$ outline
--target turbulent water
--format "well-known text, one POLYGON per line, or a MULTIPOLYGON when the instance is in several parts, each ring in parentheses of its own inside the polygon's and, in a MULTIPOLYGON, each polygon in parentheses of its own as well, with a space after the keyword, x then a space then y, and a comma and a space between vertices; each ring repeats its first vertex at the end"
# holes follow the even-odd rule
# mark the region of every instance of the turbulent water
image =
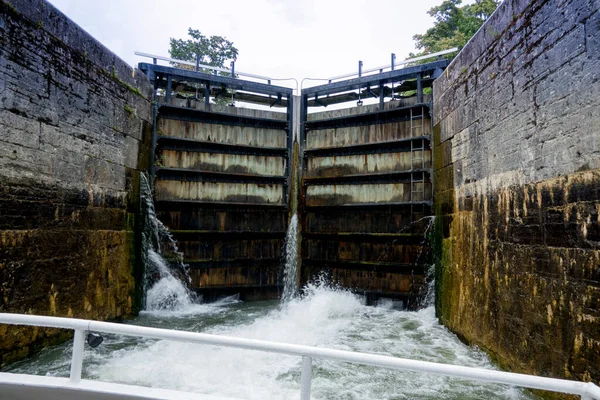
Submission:
MULTIPOLYGON (((263 302, 243 303, 232 297, 210 304, 199 304, 179 278, 188 276, 173 270, 173 263, 168 263, 161 255, 165 242, 172 255, 177 253, 177 248, 168 231, 156 218, 148 184, 142 188, 147 218, 144 230, 146 311, 128 323, 140 325, 332 348, 468 366, 494 368, 483 352, 463 344, 437 321, 432 307, 413 312, 394 310, 392 301, 381 301, 377 307, 366 306, 362 298, 346 290, 330 287, 324 282, 306 286, 298 296, 297 278, 298 270, 297 240, 298 220, 295 214, 291 221, 287 239, 283 302, 263 302)), ((299 399, 301 358, 271 353, 105 334, 103 345, 93 350, 86 345, 83 378, 217 395, 243 399, 299 399)), ((312 399, 487 399, 526 399, 531 397, 520 390, 500 385, 477 383, 425 374, 395 371, 379 368, 322 360, 313 360, 312 399)), ((72 347, 69 343, 46 349, 33 358, 10 366, 9 372, 68 377, 72 347)), ((184 266, 179 260, 179 269, 185 272, 184 266)))
POLYGON ((145 302, 145 308, 150 311, 159 310, 181 310, 187 308, 192 304, 191 295, 189 291, 180 280, 175 277, 170 270, 165 261, 160 255, 153 250, 148 250, 148 262, 152 264, 159 276, 156 281, 146 289, 145 302))
MULTIPOLYGON (((463 344, 445 328, 438 324, 432 307, 415 312, 392 310, 390 304, 383 302, 377 307, 365 306, 363 299, 346 291, 319 285, 307 287, 302 295, 286 303, 270 302, 245 303, 229 299, 209 305, 189 304, 176 311, 146 311, 130 323, 142 325, 326 347, 486 368, 494 368, 482 351, 463 344)), ((227 396, 248 399, 291 399, 299 397, 300 357, 166 341, 105 335, 105 342, 97 349, 85 348, 84 377, 93 379, 227 396)), ((519 390, 500 385, 479 383, 419 373, 411 373, 323 360, 315 360, 312 399, 525 399, 530 397, 519 390)), ((14 365, 10 371, 15 372, 68 376, 71 346, 67 344, 45 350, 33 359, 14 365)))
POLYGON ((283 280, 283 286, 282 301, 287 302, 293 299, 297 295, 299 290, 298 283, 298 218, 296 213, 291 219, 286 237, 286 246, 285 251, 286 255, 285 260, 283 280))

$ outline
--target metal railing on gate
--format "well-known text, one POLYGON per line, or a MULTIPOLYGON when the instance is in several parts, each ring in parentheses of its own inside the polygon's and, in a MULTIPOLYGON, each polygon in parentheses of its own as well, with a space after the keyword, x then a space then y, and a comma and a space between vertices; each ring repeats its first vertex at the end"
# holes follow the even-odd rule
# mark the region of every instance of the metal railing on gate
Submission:
POLYGON ((489 382, 576 395, 580 395, 583 400, 600 399, 600 388, 592 383, 550 378, 470 367, 459 366, 370 354, 300 345, 231 337, 200 333, 171 330, 79 319, 4 313, 0 313, 0 324, 22 325, 70 329, 75 331, 70 373, 70 380, 72 384, 80 383, 83 363, 83 354, 86 332, 91 331, 185 342, 237 348, 278 353, 302 357, 301 380, 301 400, 310 400, 313 359, 326 359, 393 369, 429 373, 465 379, 489 382))

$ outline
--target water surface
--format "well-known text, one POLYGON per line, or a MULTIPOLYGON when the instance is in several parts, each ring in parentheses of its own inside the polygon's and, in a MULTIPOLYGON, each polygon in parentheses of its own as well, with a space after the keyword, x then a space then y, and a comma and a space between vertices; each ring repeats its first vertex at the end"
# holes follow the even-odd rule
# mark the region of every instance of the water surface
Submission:
MULTIPOLYGON (((432 307, 413 312, 393 310, 391 302, 384 302, 376 307, 366 306, 362 298, 343 290, 318 285, 306 287, 303 295, 284 304, 277 302, 260 302, 244 303, 231 298, 214 304, 182 304, 175 310, 147 311, 128 323, 140 325, 349 350, 475 367, 494 368, 487 356, 476 348, 466 346, 436 320, 432 307)), ((299 399, 301 357, 193 344, 109 335, 104 335, 105 342, 95 350, 86 345, 83 378, 251 399, 299 399)), ((419 373, 404 372, 316 359, 313 365, 312 399, 527 399, 534 398, 521 390, 501 385, 480 383, 419 373)), ((71 343, 43 350, 35 358, 13 365, 9 371, 68 377, 71 352, 71 343)))

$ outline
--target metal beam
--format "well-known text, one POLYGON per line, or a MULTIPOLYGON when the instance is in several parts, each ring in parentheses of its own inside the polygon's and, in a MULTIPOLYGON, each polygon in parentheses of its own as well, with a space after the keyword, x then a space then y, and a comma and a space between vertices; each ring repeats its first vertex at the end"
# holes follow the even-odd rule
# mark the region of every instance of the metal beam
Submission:
POLYGON ((191 209, 223 209, 230 210, 257 209, 265 208, 287 210, 289 205, 281 203, 253 203, 237 202, 215 201, 182 200, 155 200, 155 206, 158 211, 175 211, 191 209))
POLYGON ((418 136, 420 137, 406 138, 396 140, 377 142, 373 142, 362 144, 357 144, 334 147, 330 147, 309 149, 305 149, 303 153, 303 158, 314 157, 326 157, 344 155, 356 155, 373 154, 388 153, 407 152, 411 150, 410 142, 417 140, 425 140, 429 144, 430 136, 418 136))
MULTIPOLYGON (((424 234, 386 233, 367 233, 345 232, 326 233, 316 232, 302 232, 303 240, 319 240, 345 242, 372 243, 387 243, 392 242, 398 245, 422 245, 425 238, 424 234)), ((369 260, 361 260, 365 262, 369 260)))
POLYGON ((360 89, 371 85, 376 86, 407 79, 411 79, 416 78, 418 73, 432 73, 437 69, 443 69, 449 64, 450 60, 440 60, 431 63, 423 64, 386 72, 379 74, 362 77, 308 88, 302 90, 302 94, 312 98, 316 95, 321 96, 347 91, 360 89))
POLYGON ((286 184, 287 177, 283 176, 270 176, 220 172, 195 170, 183 168, 158 168, 156 171, 156 180, 174 180, 190 182, 217 182, 240 183, 286 184))
POLYGON ((243 126, 267 129, 286 130, 288 126, 288 121, 282 120, 248 116, 218 112, 213 112, 194 108, 173 106, 164 104, 159 106, 159 118, 164 119, 171 119, 185 121, 234 126, 243 126))
POLYGON ((395 273, 401 275, 410 275, 415 274, 420 275, 424 275, 430 265, 416 264, 412 263, 408 264, 404 263, 382 262, 374 261, 345 261, 333 260, 311 259, 305 259, 303 263, 308 267, 318 268, 339 269, 365 271, 385 273, 395 273))
MULTIPOLYGON (((426 173, 428 178, 431 174, 431 171, 427 169, 413 170, 406 170, 380 173, 356 174, 333 177, 305 177, 303 180, 304 185, 339 185, 359 183, 365 184, 388 183, 394 182, 397 183, 410 183, 412 174, 415 173, 426 173)), ((430 183, 426 179, 425 183, 430 183)))
POLYGON ((382 124, 401 121, 409 121, 411 117, 410 109, 421 107, 431 108, 431 104, 427 103, 419 103, 413 105, 387 109, 382 111, 378 110, 364 113, 332 118, 307 121, 305 125, 307 130, 324 129, 328 129, 340 127, 357 126, 382 124))
POLYGON ((293 89, 284 87, 260 83, 233 78, 226 76, 215 75, 158 65, 145 63, 139 63, 138 68, 143 72, 151 71, 155 73, 160 73, 184 80, 193 82, 213 84, 217 86, 224 86, 236 90, 243 90, 256 93, 276 95, 293 95, 293 89))
POLYGON ((422 103, 423 101, 423 92, 422 73, 418 73, 420 74, 417 74, 417 99, 418 103, 422 103))
POLYGON ((355 208, 383 209, 403 207, 409 206, 418 205, 432 206, 432 201, 408 201, 410 202, 378 203, 356 203, 338 204, 316 205, 305 205, 304 207, 311 210, 318 209, 327 209, 335 211, 348 210, 346 211, 354 213, 355 208))
MULTIPOLYGON (((325 106, 358 100, 358 94, 355 92, 346 92, 344 93, 338 94, 326 97, 318 98, 318 102, 314 99, 308 101, 308 106, 310 107, 325 106)), ((383 86, 383 97, 391 97, 393 94, 416 90, 417 84, 416 80, 406 80, 401 83, 393 87, 383 86)), ((433 79, 429 78, 423 78, 422 83, 424 88, 432 86, 433 79)), ((381 88, 372 88, 373 93, 379 96, 381 95, 381 88)), ((366 96, 366 89, 362 89, 361 95, 366 96)))
POLYGON ((267 156, 288 157, 288 148, 263 147, 231 144, 205 141, 197 141, 197 140, 166 136, 158 136, 158 145, 160 150, 167 150, 186 151, 207 153, 220 154, 254 155, 261 156, 267 156))
POLYGON ((286 235, 287 231, 270 231, 266 232, 252 231, 212 231, 190 230, 176 231, 178 230, 170 230, 175 240, 179 241, 194 242, 215 242, 213 241, 225 242, 250 239, 264 239, 283 240, 286 235))
POLYGON ((272 258, 263 258, 241 259, 231 259, 209 260, 183 260, 188 265, 190 270, 220 268, 243 267, 260 267, 279 266, 281 263, 281 257, 276 257, 272 258))

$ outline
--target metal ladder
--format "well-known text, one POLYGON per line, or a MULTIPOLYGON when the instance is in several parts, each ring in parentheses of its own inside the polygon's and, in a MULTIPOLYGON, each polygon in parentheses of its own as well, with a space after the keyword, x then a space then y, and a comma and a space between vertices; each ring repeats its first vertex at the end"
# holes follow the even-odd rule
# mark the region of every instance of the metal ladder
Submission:
POLYGON ((425 170, 420 172, 411 172, 411 202, 425 201, 425 195, 424 197, 425 189, 425 170), (419 187, 418 183, 422 183, 421 189, 415 189, 419 187))
POLYGON ((412 107, 410 110, 410 118, 411 130, 410 137, 412 138, 424 135, 424 118, 425 114, 423 105, 420 108, 421 113, 417 115, 414 114, 414 110, 412 107), (419 124, 415 122, 421 122, 419 124))
POLYGON ((414 170, 416 168, 421 169, 425 169, 425 164, 424 160, 425 140, 421 139, 415 143, 415 141, 411 141, 411 170, 414 170), (419 146, 416 145, 419 144, 419 146))
MULTIPOLYGON (((425 201, 425 171, 414 172, 415 167, 424 171, 425 163, 424 156, 425 144, 425 140, 422 138, 417 141, 411 140, 411 172, 411 198, 411 202, 420 201, 425 201), (417 189, 420 183, 421 189, 417 189)), ((420 137, 424 136, 424 106, 420 107, 420 114, 415 114, 413 108, 410 109, 410 114, 411 138, 420 137)))

